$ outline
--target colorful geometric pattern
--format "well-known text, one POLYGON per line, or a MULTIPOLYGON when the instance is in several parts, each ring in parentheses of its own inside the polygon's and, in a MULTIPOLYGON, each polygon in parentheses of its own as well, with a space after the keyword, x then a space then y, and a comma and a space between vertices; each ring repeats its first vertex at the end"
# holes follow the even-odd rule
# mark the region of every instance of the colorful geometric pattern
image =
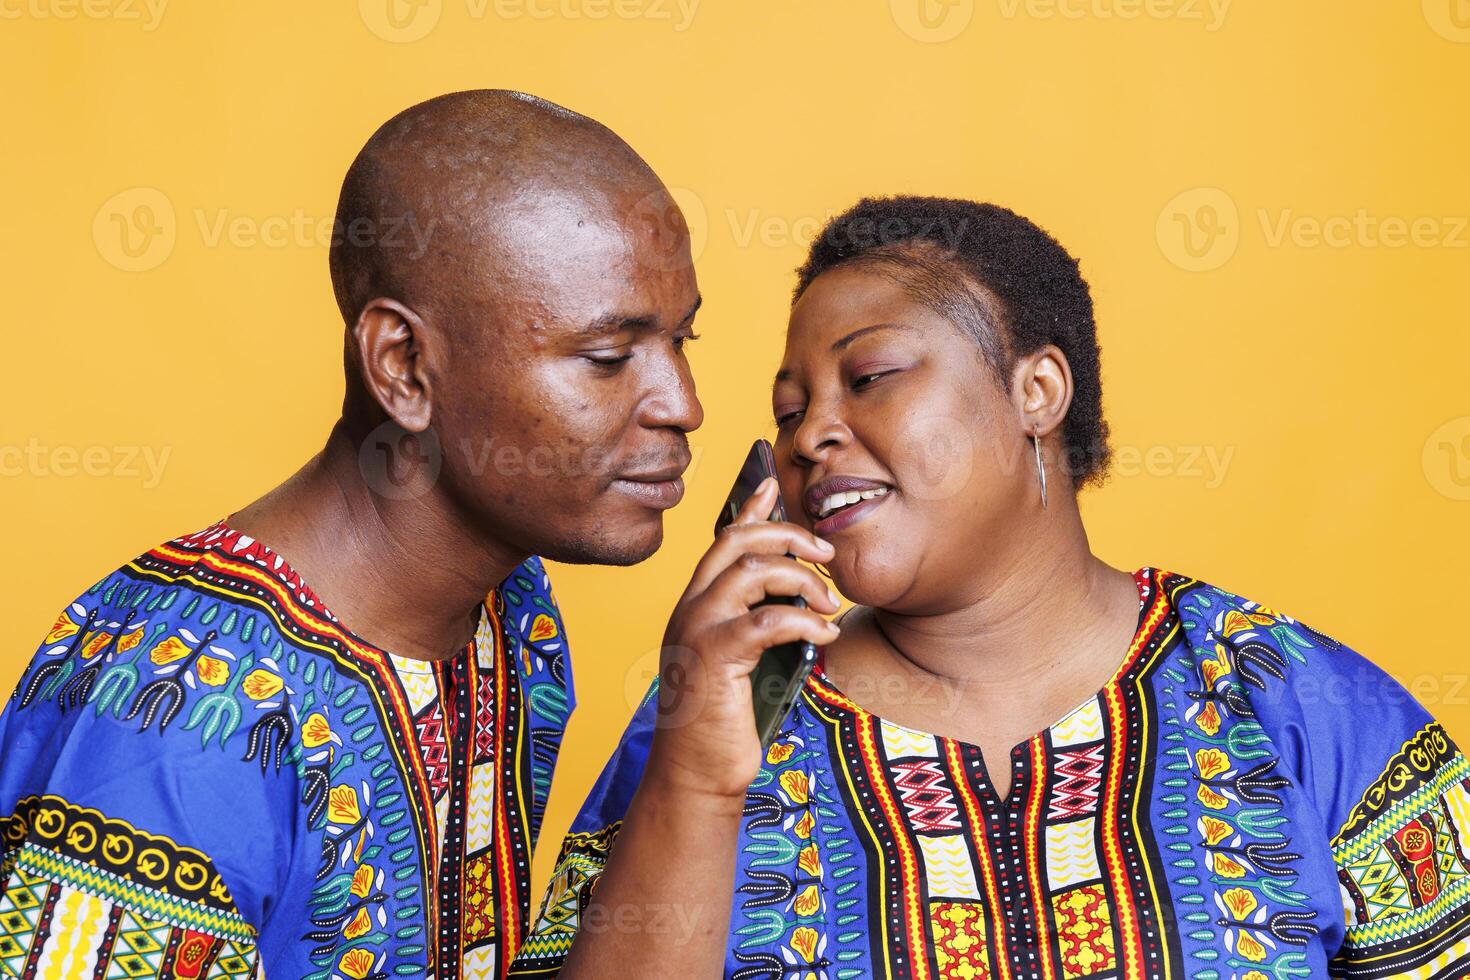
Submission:
POLYGON ((934 940, 937 969, 940 977, 965 978, 969 980, 988 980, 992 977, 986 933, 986 917, 982 907, 975 903, 935 902, 929 905, 930 930, 934 940))
POLYGON ((566 650, 558 615, 541 562, 530 559, 486 599, 475 639, 455 657, 429 664, 389 656, 348 631, 278 554, 221 524, 155 548, 99 583, 60 614, 0 719, 0 975, 109 978, 273 976, 310 980, 499 975, 525 931, 529 912, 529 858, 572 698, 566 684, 566 650))
MULTIPOLYGON (((1011 792, 1001 800, 978 747, 877 719, 837 689, 819 667, 748 792, 739 840, 724 976, 744 980, 998 978, 1031 980, 1291 980, 1332 976, 1446 979, 1470 976, 1470 763, 1400 687, 1355 653, 1292 618, 1184 575, 1140 569, 1138 629, 1119 667, 1095 697, 1017 747, 1011 758, 1011 792), (1363 703, 1322 696, 1324 690, 1369 691, 1374 715, 1365 725, 1363 703)), ((554 886, 512 975, 551 977, 574 940, 577 907, 584 907, 641 773, 655 721, 652 695, 640 708, 564 845, 554 886)))
POLYGON ((908 817, 915 830, 924 833, 941 833, 961 830, 958 820, 958 809, 953 792, 945 784, 945 779, 937 760, 906 760, 891 762, 890 767, 895 787, 906 809, 908 817))
POLYGON ((1062 820, 1096 814, 1104 762, 1103 755, 1104 746, 1100 743, 1086 749, 1061 749, 1054 752, 1052 767, 1056 777, 1050 801, 1048 820, 1062 820))

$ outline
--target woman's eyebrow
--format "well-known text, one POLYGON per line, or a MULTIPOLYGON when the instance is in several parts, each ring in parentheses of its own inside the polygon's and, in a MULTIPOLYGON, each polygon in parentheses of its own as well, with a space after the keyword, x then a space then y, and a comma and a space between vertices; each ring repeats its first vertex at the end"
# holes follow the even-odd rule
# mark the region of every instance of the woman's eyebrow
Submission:
POLYGON ((910 331, 914 328, 904 324, 886 322, 868 326, 855 330, 834 342, 830 349, 835 352, 847 347, 861 337, 870 333, 883 330, 893 330, 910 331))
MULTIPOLYGON (((884 330, 896 330, 908 332, 912 332, 914 328, 906 324, 885 322, 860 328, 849 333, 832 344, 830 351, 835 352, 840 351, 863 336, 873 332, 884 330)), ((773 380, 773 386, 792 378, 794 373, 791 369, 783 368, 776 373, 773 380)))

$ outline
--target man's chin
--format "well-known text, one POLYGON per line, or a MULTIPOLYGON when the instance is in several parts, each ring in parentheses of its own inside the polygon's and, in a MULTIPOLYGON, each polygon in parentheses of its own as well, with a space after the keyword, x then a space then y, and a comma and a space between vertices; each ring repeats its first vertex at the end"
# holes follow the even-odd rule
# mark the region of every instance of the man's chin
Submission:
POLYGON ((587 564, 625 567, 641 563, 654 555, 661 546, 663 538, 662 519, 652 522, 648 529, 614 534, 599 534, 561 543, 556 547, 540 551, 541 557, 566 564, 587 564))

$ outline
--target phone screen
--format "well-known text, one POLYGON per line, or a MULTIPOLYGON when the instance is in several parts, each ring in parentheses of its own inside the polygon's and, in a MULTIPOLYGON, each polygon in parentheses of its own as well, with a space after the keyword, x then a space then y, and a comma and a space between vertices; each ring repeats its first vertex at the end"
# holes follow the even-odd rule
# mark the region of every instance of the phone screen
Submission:
MULTIPOLYGON (((756 725, 763 747, 768 747, 778 734, 816 662, 816 649, 811 643, 801 642, 782 645, 765 650, 751 676, 756 725)), ((755 442, 729 494, 715 526, 716 534, 733 521, 764 480, 775 475, 774 455, 770 443, 762 439, 755 442)), ((783 603, 805 608, 805 600, 800 597, 772 596, 760 604, 783 603)), ((786 521, 786 515, 779 496, 769 520, 786 521)))

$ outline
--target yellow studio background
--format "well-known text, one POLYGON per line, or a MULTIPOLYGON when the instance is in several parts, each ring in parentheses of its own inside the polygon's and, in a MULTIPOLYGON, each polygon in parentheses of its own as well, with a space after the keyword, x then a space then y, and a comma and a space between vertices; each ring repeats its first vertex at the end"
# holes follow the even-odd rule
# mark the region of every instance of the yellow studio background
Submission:
POLYGON ((1149 563, 1197 576, 1294 614, 1375 658, 1470 744, 1470 674, 1461 627, 1470 581, 1470 204, 1464 98, 1470 87, 1470 2, 1294 0, 396 0, 223 3, 188 0, 0 0, 0 76, 5 94, 0 259, 7 281, 0 491, 3 543, 0 685, 9 690, 60 607, 147 546, 213 522, 280 481, 320 446, 339 403, 341 326, 330 295, 325 234, 345 167, 372 129, 400 108, 446 90, 521 87, 590 114, 618 130, 679 193, 693 227, 705 307, 691 355, 707 412, 685 503, 670 515, 665 549, 637 569, 554 568, 572 638, 579 698, 537 856, 537 895, 562 834, 648 681, 665 617, 707 539, 713 514, 752 436, 769 431, 769 379, 779 357, 792 273, 823 217, 867 194, 917 192, 991 199, 1039 220, 1081 258, 1099 304, 1106 404, 1119 456, 1111 483, 1083 498, 1098 553, 1126 569, 1149 563))

